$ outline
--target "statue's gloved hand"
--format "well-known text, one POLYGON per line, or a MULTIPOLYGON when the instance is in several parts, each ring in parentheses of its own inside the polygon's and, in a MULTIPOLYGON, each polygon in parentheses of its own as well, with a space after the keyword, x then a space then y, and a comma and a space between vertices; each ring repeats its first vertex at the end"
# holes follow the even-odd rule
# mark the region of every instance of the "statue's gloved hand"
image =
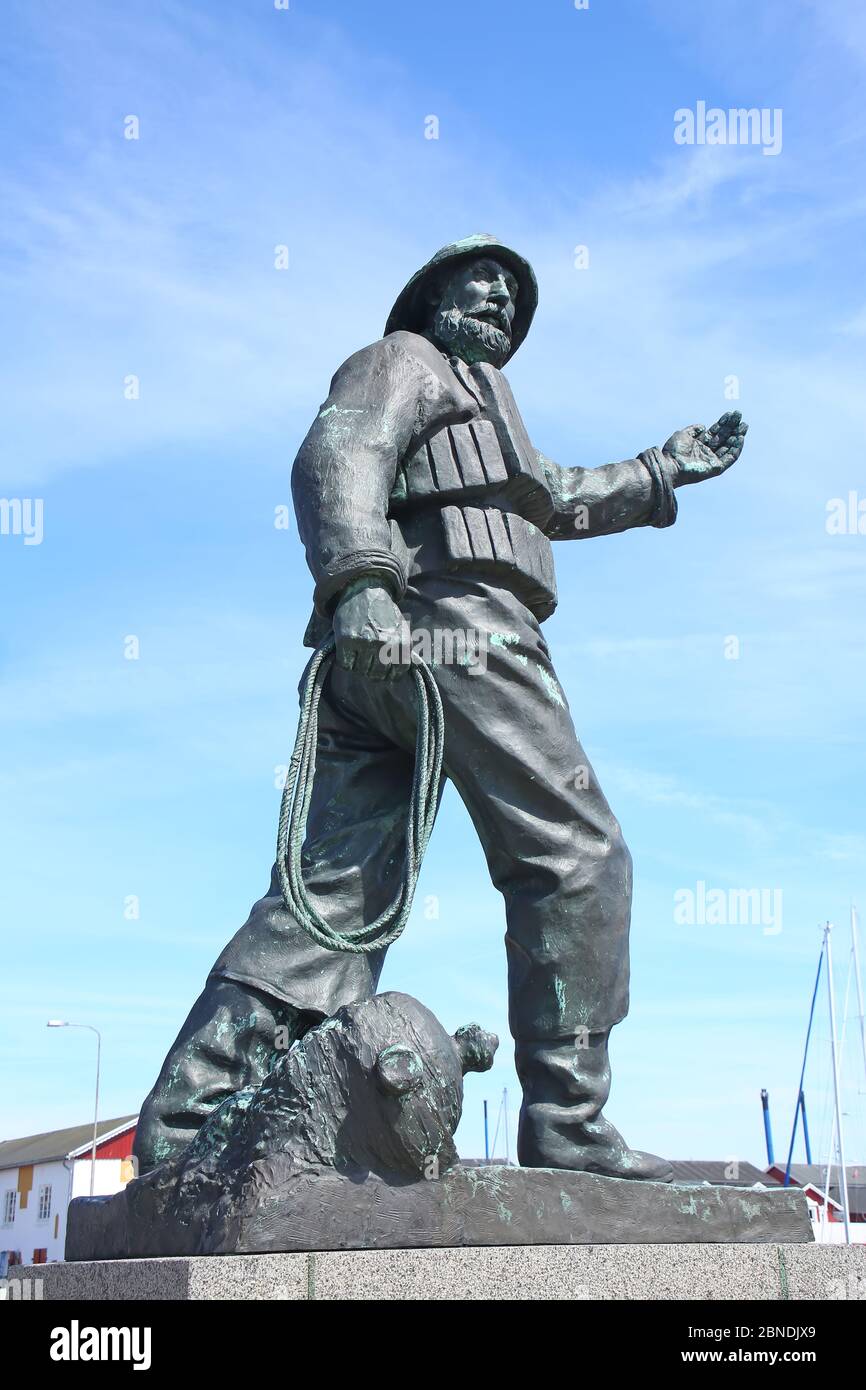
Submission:
POLYGON ((740 456, 748 427, 738 411, 723 414, 710 428, 695 425, 674 433, 663 446, 663 454, 671 461, 674 486, 680 486, 717 476, 727 470, 740 456))
POLYGON ((405 621, 389 590, 374 579, 361 579, 350 584, 342 595, 333 617, 333 628, 336 645, 336 659, 340 666, 374 680, 398 679, 408 671, 409 643, 401 640, 405 621))

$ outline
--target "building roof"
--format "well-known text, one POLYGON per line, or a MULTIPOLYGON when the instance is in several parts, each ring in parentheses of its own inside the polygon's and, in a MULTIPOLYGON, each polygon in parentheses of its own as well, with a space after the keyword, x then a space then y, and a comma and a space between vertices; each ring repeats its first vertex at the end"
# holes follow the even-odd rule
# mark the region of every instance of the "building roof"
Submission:
MULTIPOLYGON (((79 1150, 85 1150, 92 1141, 93 1127, 91 1123, 16 1139, 0 1141, 0 1170, 18 1167, 24 1165, 62 1159, 79 1150)), ((117 1131, 121 1132, 137 1122, 138 1116, 134 1115, 100 1121, 97 1127, 97 1137, 100 1142, 117 1131)))
POLYGON ((751 1187, 758 1183, 768 1186, 768 1174, 747 1161, 735 1165, 729 1160, 673 1160, 671 1164, 675 1182, 696 1183, 707 1182, 716 1185, 751 1187), (732 1169, 736 1176, 732 1176, 732 1169))
MULTIPOLYGON (((826 1166, 822 1164, 814 1164, 792 1163, 790 1171, 793 1179, 799 1184, 810 1183, 823 1190, 826 1179, 826 1166)), ((861 1184, 866 1183, 866 1165, 860 1164, 846 1165, 846 1174, 849 1187, 854 1184, 861 1184)), ((831 1170, 831 1188, 839 1182, 839 1167, 834 1164, 831 1170)), ((777 1162, 774 1167, 779 1168, 784 1174, 785 1164, 777 1162)))
MULTIPOLYGON (((850 1212, 859 1214, 866 1211, 866 1164, 846 1165, 847 1186, 850 1212)), ((792 1163, 790 1173, 792 1182, 799 1186, 810 1186, 820 1194, 824 1194, 826 1178, 826 1166, 819 1164, 792 1163)), ((841 1189, 838 1166, 833 1165, 829 1189, 830 1200, 841 1206, 841 1189)), ((777 1161, 768 1171, 768 1175, 775 1177, 780 1184, 784 1180, 785 1164, 777 1161)))

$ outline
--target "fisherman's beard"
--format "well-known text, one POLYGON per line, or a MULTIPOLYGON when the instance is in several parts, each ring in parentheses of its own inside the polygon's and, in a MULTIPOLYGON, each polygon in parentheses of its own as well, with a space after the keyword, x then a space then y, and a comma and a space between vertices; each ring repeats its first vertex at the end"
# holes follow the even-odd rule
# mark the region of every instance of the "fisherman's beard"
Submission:
POLYGON ((505 363, 511 350, 511 334, 491 322, 473 317, 457 307, 437 310, 433 325, 435 337, 442 346, 468 364, 484 362, 500 367, 505 363))

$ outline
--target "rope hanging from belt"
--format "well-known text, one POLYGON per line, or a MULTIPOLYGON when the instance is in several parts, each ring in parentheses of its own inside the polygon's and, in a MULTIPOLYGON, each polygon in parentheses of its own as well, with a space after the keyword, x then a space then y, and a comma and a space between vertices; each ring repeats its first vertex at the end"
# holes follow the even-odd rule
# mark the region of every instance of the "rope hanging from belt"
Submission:
POLYGON ((305 932, 320 945, 330 950, 359 954, 379 950, 393 943, 402 933, 409 916, 421 866, 436 816, 444 746, 444 716, 439 692, 430 669, 414 655, 410 674, 416 688, 417 722, 414 771, 406 829, 406 846, 401 882, 394 899, 373 922, 341 931, 330 926, 313 905, 302 878, 302 853, 315 774, 319 703, 325 679, 334 660, 335 639, 331 633, 319 646, 310 661, 302 694, 298 730, 282 797, 278 830, 276 860, 285 906, 305 932))

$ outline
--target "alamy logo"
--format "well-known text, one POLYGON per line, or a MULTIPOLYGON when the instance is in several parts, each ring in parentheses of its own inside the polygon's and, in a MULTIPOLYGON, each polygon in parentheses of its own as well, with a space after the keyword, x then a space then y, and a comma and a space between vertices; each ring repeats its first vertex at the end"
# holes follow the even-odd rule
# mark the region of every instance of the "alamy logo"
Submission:
POLYGON ((44 1296, 44 1281, 40 1278, 32 1278, 28 1277, 18 1278, 12 1276, 0 1278, 0 1301, 10 1300, 19 1301, 42 1300, 44 1296))
POLYGON ((22 536, 24 545, 40 545, 43 539, 43 520, 44 504, 42 498, 0 498, 0 536, 22 536))
POLYGON ((486 630, 435 628, 431 630, 420 628, 412 629, 406 620, 401 626, 399 636, 389 639, 380 646, 379 660, 386 665, 400 664, 408 667, 414 657, 431 666, 464 666, 471 675, 487 669, 488 637, 486 630))
POLYGON ((50 1358, 55 1361, 119 1361, 132 1362, 134 1370, 148 1370, 151 1365, 151 1346, 152 1330, 148 1327, 103 1327, 81 1326, 77 1319, 73 1319, 69 1327, 55 1327, 51 1333, 50 1358))
POLYGON ((847 493, 847 498, 830 498, 826 505, 826 516, 825 529, 829 535, 866 535, 866 498, 861 498, 855 489, 847 493))
POLYGON ((761 925, 764 935, 776 935, 782 931, 782 892, 781 888, 723 889, 708 889, 705 881, 699 880, 694 889, 678 889, 674 895, 674 921, 676 925, 761 925))
POLYGON ((778 108, 734 108, 727 110, 720 108, 708 108, 705 101, 699 100, 694 111, 689 108, 680 108, 674 114, 674 141, 681 145, 761 145, 763 155, 778 155, 782 148, 782 110, 778 108))

